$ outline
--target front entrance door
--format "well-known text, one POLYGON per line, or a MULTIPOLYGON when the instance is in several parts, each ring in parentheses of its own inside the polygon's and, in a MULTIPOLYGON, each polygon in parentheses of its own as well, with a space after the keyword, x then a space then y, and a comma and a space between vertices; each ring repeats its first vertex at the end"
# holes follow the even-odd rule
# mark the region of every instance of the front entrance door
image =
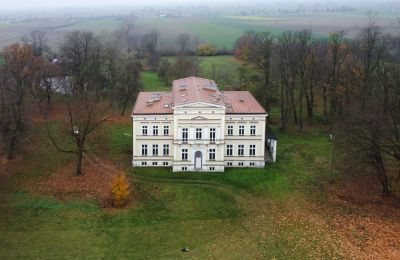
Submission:
POLYGON ((195 170, 201 170, 202 168, 202 152, 200 151, 196 151, 195 154, 195 170))

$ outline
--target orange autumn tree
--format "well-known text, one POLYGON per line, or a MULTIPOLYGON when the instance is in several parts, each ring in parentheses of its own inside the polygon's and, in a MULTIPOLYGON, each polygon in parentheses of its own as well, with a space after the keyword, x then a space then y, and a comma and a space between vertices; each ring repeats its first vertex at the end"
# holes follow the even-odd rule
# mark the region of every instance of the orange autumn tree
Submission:
POLYGON ((38 72, 42 69, 43 59, 35 56, 31 46, 26 44, 22 45, 18 44, 13 44, 4 48, 1 55, 4 63, 0 68, 0 119, 1 139, 4 145, 7 149, 7 158, 10 159, 14 158, 16 147, 20 140, 24 132, 26 125, 25 107, 27 100, 26 95, 33 83, 33 81, 38 72))
POLYGON ((127 179, 125 174, 121 173, 120 174, 114 177, 112 181, 112 191, 113 203, 115 207, 121 207, 125 204, 130 193, 130 185, 128 180, 127 179))

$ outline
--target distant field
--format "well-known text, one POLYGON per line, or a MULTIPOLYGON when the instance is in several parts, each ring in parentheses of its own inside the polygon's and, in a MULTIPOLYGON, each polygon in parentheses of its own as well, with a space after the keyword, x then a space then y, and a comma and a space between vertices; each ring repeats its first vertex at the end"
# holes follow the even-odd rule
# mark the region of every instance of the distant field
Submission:
POLYGON ((0 24, 0 29, 8 28, 13 27, 13 24, 1 23, 0 24))
POLYGON ((186 28, 190 29, 194 34, 199 35, 201 40, 211 43, 219 47, 226 47, 230 48, 236 40, 238 38, 242 35, 243 31, 241 29, 229 27, 224 25, 206 21, 208 22, 192 23, 186 24, 186 28))
POLYGON ((111 18, 103 18, 105 19, 87 20, 86 20, 78 22, 71 26, 66 27, 67 30, 87 30, 98 31, 113 30, 118 28, 121 24, 121 20, 119 20, 111 18))
POLYGON ((246 16, 222 16, 225 18, 236 19, 248 21, 282 21, 282 19, 272 17, 260 16, 248 15, 244 15, 246 16))
MULTIPOLYGON (((349 37, 354 37, 362 26, 368 22, 367 11, 360 10, 356 12, 286 14, 266 16, 250 15, 227 15, 217 16, 213 15, 205 16, 186 16, 171 18, 154 16, 141 16, 136 20, 135 31, 138 37, 154 29, 160 32, 159 48, 176 47, 176 37, 182 33, 187 33, 193 37, 198 36, 201 42, 214 44, 219 47, 231 48, 238 37, 248 30, 263 31, 269 31, 275 33, 279 33, 286 30, 295 30, 310 29, 318 35, 326 35, 330 32, 337 30, 346 30, 349 37)), ((35 29, 45 30, 48 34, 50 43, 56 46, 66 32, 74 30, 91 30, 97 33, 116 29, 121 25, 122 17, 108 17, 100 17, 84 18, 73 21, 69 19, 43 19, 30 22, 23 22, 10 24, 0 23, 0 47, 4 46, 19 40, 21 36, 35 29)), ((393 12, 383 12, 377 14, 376 19, 380 25, 389 32, 398 33, 397 13, 393 12)))

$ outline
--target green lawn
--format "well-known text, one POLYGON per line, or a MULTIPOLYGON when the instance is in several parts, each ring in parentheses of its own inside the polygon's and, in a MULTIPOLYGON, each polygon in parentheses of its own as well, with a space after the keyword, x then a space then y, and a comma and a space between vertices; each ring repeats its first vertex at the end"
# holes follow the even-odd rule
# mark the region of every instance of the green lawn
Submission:
MULTIPOLYGON (((235 74, 237 69, 241 65, 240 61, 229 55, 224 55, 220 56, 215 56, 199 57, 200 67, 200 75, 198 76, 216 80, 220 85, 221 90, 226 86, 230 86, 231 81, 235 74), (224 80, 227 76, 231 79, 228 81, 224 80), (215 70, 213 72, 213 66, 215 66, 215 70)), ((171 86, 165 86, 165 83, 160 81, 158 75, 154 72, 146 71, 141 73, 141 80, 145 91, 171 91, 171 86)), ((169 60, 173 61, 174 57, 168 57, 169 60)))
POLYGON ((142 72, 141 77, 141 81, 143 85, 143 89, 146 91, 169 91, 171 90, 170 86, 165 86, 165 83, 160 81, 158 76, 157 73, 153 72, 145 71, 147 72, 142 72))
POLYGON ((102 134, 106 136, 101 142, 91 146, 95 154, 108 158, 127 170, 134 185, 134 202, 127 208, 116 212, 101 208, 96 201, 81 199, 61 201, 51 197, 32 194, 23 184, 31 182, 43 175, 52 174, 56 168, 66 164, 73 159, 68 155, 57 153, 48 140, 44 124, 39 124, 31 136, 35 141, 36 153, 24 155, 23 161, 10 186, 8 201, 0 205, 0 259, 25 258, 132 258, 136 259, 193 258, 241 259, 248 258, 305 259, 316 255, 320 258, 330 258, 338 255, 333 245, 326 247, 324 243, 330 227, 316 227, 314 223, 315 213, 307 210, 309 201, 324 200, 316 181, 326 180, 329 162, 330 146, 326 133, 318 127, 302 136, 294 133, 279 134, 278 162, 263 169, 229 169, 224 173, 173 173, 167 168, 130 168, 131 137, 130 123, 112 122, 103 127, 102 134), (314 216, 300 221, 289 219, 297 210, 314 216), (191 251, 185 253, 180 251, 187 245, 191 251))

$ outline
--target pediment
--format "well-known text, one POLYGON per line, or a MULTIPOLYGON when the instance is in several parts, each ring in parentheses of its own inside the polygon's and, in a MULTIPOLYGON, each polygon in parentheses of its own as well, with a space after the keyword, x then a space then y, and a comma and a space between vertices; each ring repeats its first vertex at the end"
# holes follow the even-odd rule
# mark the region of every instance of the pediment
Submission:
POLYGON ((225 106, 221 105, 214 104, 205 102, 192 102, 194 103, 189 103, 176 106, 174 107, 177 108, 225 108, 225 106))
POLYGON ((207 120, 207 118, 201 116, 198 116, 191 118, 191 120, 207 120))

